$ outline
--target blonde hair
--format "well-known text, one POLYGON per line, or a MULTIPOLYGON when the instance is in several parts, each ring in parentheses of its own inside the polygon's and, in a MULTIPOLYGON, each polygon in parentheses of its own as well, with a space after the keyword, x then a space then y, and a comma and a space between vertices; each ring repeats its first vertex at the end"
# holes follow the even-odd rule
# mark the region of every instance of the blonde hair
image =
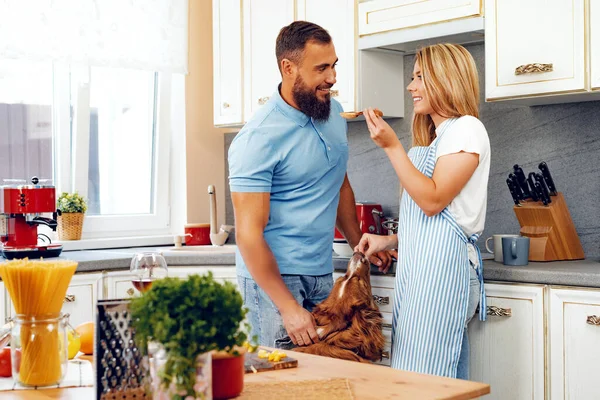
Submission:
MULTIPOLYGON (((477 70, 473 57, 463 46, 452 44, 437 44, 425 47, 417 51, 415 61, 419 63, 425 92, 434 112, 446 118, 457 117, 469 115, 479 118, 479 82, 477 70)), ((412 122, 413 146, 429 146, 435 137, 435 125, 430 115, 421 115, 414 113, 412 122)))

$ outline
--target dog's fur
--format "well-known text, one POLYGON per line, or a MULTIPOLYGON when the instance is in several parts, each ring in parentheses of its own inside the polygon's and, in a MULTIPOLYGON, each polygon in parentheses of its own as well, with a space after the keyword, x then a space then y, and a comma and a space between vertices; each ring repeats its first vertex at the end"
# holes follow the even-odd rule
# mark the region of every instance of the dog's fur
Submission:
POLYGON ((350 261, 345 275, 337 279, 330 294, 327 299, 315 307, 312 313, 315 318, 320 341, 305 347, 294 348, 295 351, 355 361, 366 362, 380 360, 385 341, 382 331, 382 316, 374 302, 371 291, 370 276, 370 263, 362 253, 355 253, 350 261))

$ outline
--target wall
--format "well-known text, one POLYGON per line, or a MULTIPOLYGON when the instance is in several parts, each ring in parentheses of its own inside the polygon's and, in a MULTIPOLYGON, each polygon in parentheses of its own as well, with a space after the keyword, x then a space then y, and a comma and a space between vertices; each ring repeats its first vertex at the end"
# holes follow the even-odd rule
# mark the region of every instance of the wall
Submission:
MULTIPOLYGON (((558 190, 564 194, 587 257, 600 258, 600 152, 600 102, 591 102, 530 107, 520 106, 505 102, 484 103, 484 48, 482 44, 468 46, 476 61, 480 75, 481 97, 481 118, 489 134, 492 152, 486 223, 482 239, 496 233, 518 233, 519 225, 512 209, 513 203, 505 181, 514 164, 519 163, 526 173, 535 170, 540 161, 547 161, 558 190)), ((399 204, 399 183, 383 151, 372 143, 364 122, 351 122, 349 126, 350 160, 348 166, 348 174, 358 200, 367 200, 380 202, 388 216, 397 216, 399 204)), ((406 149, 410 146, 410 126, 412 111, 412 98, 405 92, 406 119, 396 119, 388 121, 397 133, 406 149)), ((410 82, 414 56, 405 56, 405 83, 410 82)), ((227 198, 227 222, 233 223, 231 200, 227 198)), ((234 134, 227 134, 225 155, 234 134)))
MULTIPOLYGON (((222 152, 224 145, 224 131, 213 126, 213 82, 212 59, 212 1, 189 1, 189 73, 186 77, 185 87, 186 91, 186 157, 187 201, 187 221, 191 223, 209 222, 209 201, 207 189, 209 184, 216 185, 218 218, 218 225, 225 222, 225 162, 222 156, 222 152)), ((182 226, 180 234, 184 232, 182 226)))

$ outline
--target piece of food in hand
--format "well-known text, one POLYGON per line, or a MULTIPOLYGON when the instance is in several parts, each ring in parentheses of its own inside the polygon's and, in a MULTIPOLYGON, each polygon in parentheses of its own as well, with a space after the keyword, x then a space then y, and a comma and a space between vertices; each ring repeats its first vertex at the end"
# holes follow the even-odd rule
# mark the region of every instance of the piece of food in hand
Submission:
POLYGON ((79 325, 75 329, 80 338, 80 351, 87 355, 93 354, 94 350, 94 322, 87 322, 79 325))
MULTIPOLYGON (((357 112, 341 112, 340 114, 343 118, 348 119, 353 119, 363 114, 362 110, 357 112)), ((382 111, 378 109, 373 109, 374 113, 379 117, 383 117, 383 113, 382 111)))

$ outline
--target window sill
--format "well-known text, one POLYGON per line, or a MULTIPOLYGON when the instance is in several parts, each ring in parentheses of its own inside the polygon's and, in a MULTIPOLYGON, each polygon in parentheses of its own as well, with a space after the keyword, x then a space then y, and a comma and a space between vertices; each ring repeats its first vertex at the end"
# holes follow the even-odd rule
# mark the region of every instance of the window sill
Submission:
POLYGON ((172 235, 158 235, 154 236, 121 237, 115 238, 107 238, 85 239, 69 241, 63 241, 57 240, 52 242, 64 245, 63 246, 63 251, 82 250, 109 249, 115 248, 138 247, 160 246, 167 245, 173 245, 174 240, 172 235))

